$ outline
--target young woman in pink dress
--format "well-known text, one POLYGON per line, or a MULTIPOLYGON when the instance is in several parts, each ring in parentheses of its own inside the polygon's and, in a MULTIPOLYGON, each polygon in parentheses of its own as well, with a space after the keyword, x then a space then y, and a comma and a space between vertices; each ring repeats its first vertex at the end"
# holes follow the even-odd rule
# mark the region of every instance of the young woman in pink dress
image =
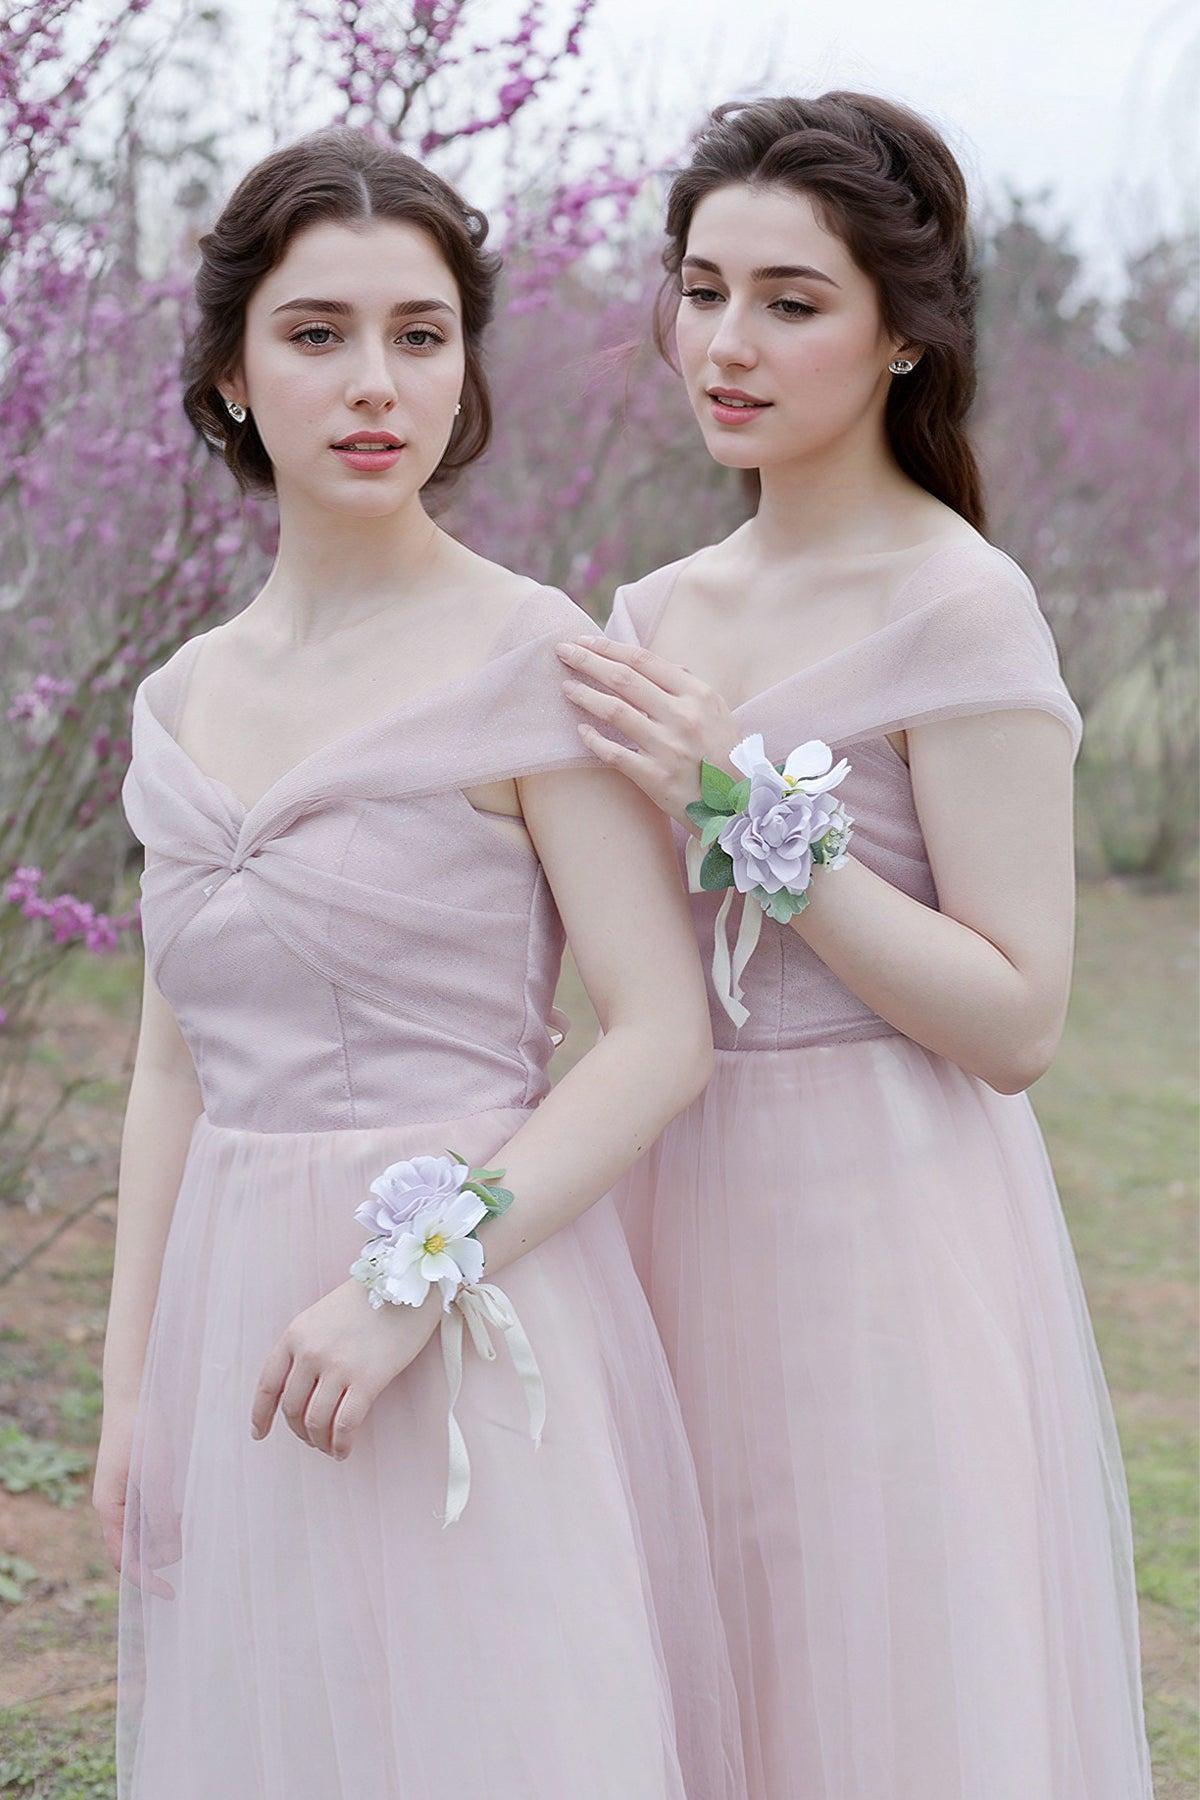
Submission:
POLYGON ((553 647, 591 624, 566 596, 473 555, 432 522, 422 496, 487 445, 489 416, 479 350, 497 276, 483 218, 411 159, 356 132, 331 132, 284 149, 249 172, 201 247, 186 407, 243 484, 275 491, 279 549, 265 587, 229 621, 192 637, 138 686, 124 808, 145 849, 145 1005, 122 1145, 118 1230, 95 1499, 119 1584, 117 1764, 123 1800, 743 1800, 741 1737, 695 1479, 668 1368, 608 1189, 706 1078, 711 1060, 703 980, 662 816, 580 744, 553 647), (547 1078, 564 926, 605 1032, 551 1093, 547 1078), (475 1168, 479 1192, 459 1186, 458 1156, 475 1168))
POLYGON ((672 1365, 698 1470, 744 1718, 748 1778, 754 1800, 1143 1800, 1149 1793, 1128 1504, 1113 1416, 1054 1182, 1026 1090, 1051 1063, 1066 1011, 1073 939, 1072 768, 1081 726, 1028 577, 984 535, 983 501, 965 422, 974 387, 974 301, 964 180, 942 139, 909 111, 863 95, 834 93, 719 108, 670 192, 660 345, 673 320, 679 370, 712 457, 761 479, 757 513, 730 535, 617 591, 606 643, 562 650, 585 741, 673 819, 681 868, 694 876, 701 757, 736 779, 757 753, 775 765, 815 739, 850 766, 836 792, 853 824, 842 866, 811 867, 806 908, 778 923, 750 895, 693 889, 693 924, 714 973, 715 1076, 621 1186, 619 1203, 672 1365), (741 919, 762 927, 748 960, 741 919))

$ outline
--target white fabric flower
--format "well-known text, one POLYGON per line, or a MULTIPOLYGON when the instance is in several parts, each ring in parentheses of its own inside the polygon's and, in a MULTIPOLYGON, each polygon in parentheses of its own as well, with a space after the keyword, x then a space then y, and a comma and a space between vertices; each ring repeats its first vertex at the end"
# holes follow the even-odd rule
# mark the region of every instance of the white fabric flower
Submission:
POLYGON ((377 1239, 368 1244, 359 1260, 351 1267, 351 1275, 367 1284, 372 1307, 388 1303, 422 1305, 431 1285, 439 1286, 444 1311, 449 1309, 463 1281, 478 1282, 484 1270, 484 1247, 478 1238, 469 1235, 487 1214, 489 1208, 472 1192, 437 1202, 416 1215, 393 1240, 377 1239))
POLYGON ((838 785, 849 770, 849 764, 844 758, 834 765, 831 748, 820 739, 810 740, 794 749, 787 758, 781 774, 765 755, 763 735, 758 733, 747 736, 730 751, 730 761, 744 774, 770 784, 780 796, 797 791, 810 795, 824 792, 838 785))

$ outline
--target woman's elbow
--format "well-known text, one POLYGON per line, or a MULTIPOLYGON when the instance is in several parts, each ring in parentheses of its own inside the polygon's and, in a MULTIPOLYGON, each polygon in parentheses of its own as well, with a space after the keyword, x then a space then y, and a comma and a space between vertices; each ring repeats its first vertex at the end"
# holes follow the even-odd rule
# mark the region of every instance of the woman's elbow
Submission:
POLYGON ((1012 1095, 1027 1091, 1048 1071, 1056 1056, 1061 1038, 1061 1026, 1051 1032, 1033 1033, 1016 1045, 1001 1063, 982 1074, 982 1079, 998 1093, 1012 1095))
POLYGON ((715 1065, 715 1053, 710 1030, 706 1029, 700 1038, 691 1045, 684 1060, 683 1082, 686 1092, 685 1106, 691 1104, 706 1088, 712 1076, 715 1065))

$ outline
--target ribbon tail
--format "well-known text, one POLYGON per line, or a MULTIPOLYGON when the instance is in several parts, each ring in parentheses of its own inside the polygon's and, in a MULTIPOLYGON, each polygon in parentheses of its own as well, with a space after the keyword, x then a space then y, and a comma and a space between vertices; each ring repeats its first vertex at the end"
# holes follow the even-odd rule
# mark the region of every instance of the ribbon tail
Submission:
POLYGON ((736 889, 729 887, 717 913, 714 928, 714 947, 711 971, 714 990, 718 1001, 737 1027, 741 1027, 749 1016, 749 1011, 733 991, 730 958, 726 934, 726 923, 736 889))
POLYGON ((706 852, 698 836, 689 832, 685 845, 685 859, 689 890, 694 893, 701 892, 700 870, 706 852))
POLYGON ((513 1366, 520 1380, 526 1401, 531 1437, 535 1448, 540 1448, 546 1413, 546 1397, 543 1379, 529 1340, 510 1299, 494 1286, 487 1284, 489 1293, 504 1305, 505 1315, 501 1327, 513 1366))
POLYGON ((731 989, 735 998, 741 1002, 743 992, 741 977, 758 942, 762 927, 763 909, 757 901, 748 894, 743 897, 743 907, 731 967, 731 989))
POLYGON ((446 1505, 443 1528, 457 1521, 462 1515, 470 1490, 470 1464, 465 1439, 455 1415, 455 1407, 462 1383, 462 1340, 463 1318, 457 1307, 452 1305, 443 1315, 440 1326, 442 1355, 448 1390, 448 1464, 446 1505))

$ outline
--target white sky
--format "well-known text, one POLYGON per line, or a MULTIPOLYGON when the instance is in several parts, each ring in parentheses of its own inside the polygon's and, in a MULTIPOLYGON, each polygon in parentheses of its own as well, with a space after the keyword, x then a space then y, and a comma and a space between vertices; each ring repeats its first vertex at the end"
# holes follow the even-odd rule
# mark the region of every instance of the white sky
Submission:
MULTIPOLYGON (((1200 12, 1187 0, 987 0, 973 7, 962 0, 821 0, 807 7, 802 0, 599 0, 584 38, 584 65, 593 86, 586 115, 619 132, 645 133, 652 156, 667 158, 712 103, 754 91, 812 93, 831 86, 860 87, 914 104, 943 128, 960 157, 975 195, 1054 187, 1053 216, 1064 220, 1101 279, 1111 276, 1120 247, 1141 245, 1158 225, 1176 226, 1197 216, 1195 117, 1200 96, 1200 12)), ((282 50, 272 35, 273 0, 227 0, 243 41, 230 64, 243 104, 252 108, 282 50)), ((519 0, 476 0, 477 36, 515 17, 519 0)), ((567 19, 572 0, 546 0, 549 17, 567 19)), ((568 105, 566 93, 542 104, 568 105)))

